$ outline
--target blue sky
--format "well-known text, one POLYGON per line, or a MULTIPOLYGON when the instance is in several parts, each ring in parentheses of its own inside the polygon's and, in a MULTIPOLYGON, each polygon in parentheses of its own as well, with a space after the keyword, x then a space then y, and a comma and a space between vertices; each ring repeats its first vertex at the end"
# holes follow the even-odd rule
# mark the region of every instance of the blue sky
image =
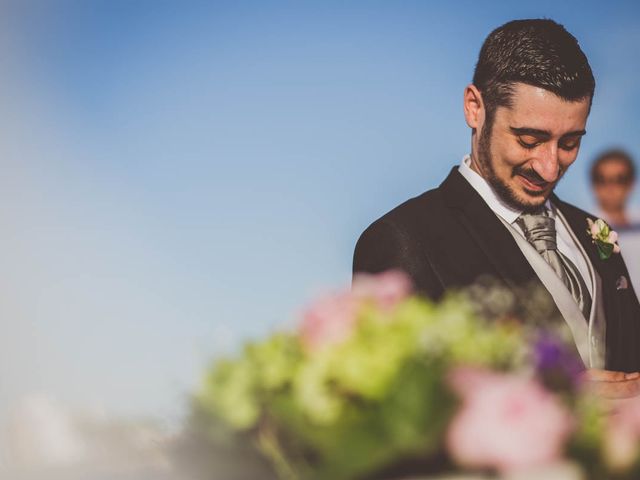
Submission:
POLYGON ((300 307, 319 292, 349 283, 353 247, 360 232, 374 219, 406 199, 436 186, 469 149, 469 134, 461 111, 462 90, 471 78, 480 45, 491 29, 513 18, 550 17, 564 24, 579 40, 591 62, 598 86, 580 157, 557 190, 562 197, 588 209, 592 204, 587 181, 588 160, 601 148, 618 144, 640 155, 637 119, 640 103, 636 80, 640 75, 640 5, 636 2, 408 2, 339 2, 39 1, 3 2, 0 8, 1 101, 0 160, 4 174, 0 179, 0 258, 4 274, 0 279, 0 413, 28 393, 44 393, 78 405, 97 405, 123 415, 179 416, 204 367, 216 352, 232 349, 242 340, 293 322, 300 307))

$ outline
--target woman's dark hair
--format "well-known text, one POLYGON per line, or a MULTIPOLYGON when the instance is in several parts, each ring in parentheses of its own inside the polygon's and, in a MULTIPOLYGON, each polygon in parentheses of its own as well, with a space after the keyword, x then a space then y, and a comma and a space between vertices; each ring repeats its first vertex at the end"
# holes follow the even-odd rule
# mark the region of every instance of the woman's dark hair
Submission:
POLYGON ((550 91, 567 101, 578 101, 588 97, 592 101, 595 87, 595 81, 589 64, 575 37, 568 32, 563 26, 550 19, 528 19, 508 22, 492 31, 482 45, 473 78, 473 83, 481 93, 485 105, 487 129, 491 129, 497 106, 510 106, 514 83, 524 83, 550 91))

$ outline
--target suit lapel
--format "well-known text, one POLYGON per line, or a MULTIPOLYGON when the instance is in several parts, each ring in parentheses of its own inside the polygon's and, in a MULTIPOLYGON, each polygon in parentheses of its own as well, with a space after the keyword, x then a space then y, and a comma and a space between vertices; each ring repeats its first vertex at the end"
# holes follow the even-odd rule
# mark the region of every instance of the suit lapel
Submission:
POLYGON ((596 246, 591 243, 591 239, 585 230, 587 229, 586 218, 596 219, 565 203, 553 196, 552 201, 560 209, 584 248, 594 268, 599 274, 602 280, 602 306, 606 324, 606 369, 630 372, 639 370, 640 360, 640 324, 637 320, 639 315, 639 305, 633 288, 618 290, 616 283, 621 276, 626 277, 628 283, 629 274, 620 255, 612 255, 609 259, 603 260, 599 258, 596 246))
POLYGON ((455 166, 440 187, 447 205, 463 224, 469 235, 482 251, 503 281, 512 287, 529 283, 533 281, 540 281, 511 235, 506 228, 480 195, 462 176, 455 166))
POLYGON ((609 271, 609 268, 613 262, 604 261, 599 257, 596 246, 592 242, 591 236, 587 233, 587 218, 596 219, 593 217, 588 217, 582 212, 575 208, 570 208, 566 203, 562 201, 554 194, 551 197, 551 201, 562 213, 574 234, 582 246, 595 270, 601 274, 606 276, 609 271))

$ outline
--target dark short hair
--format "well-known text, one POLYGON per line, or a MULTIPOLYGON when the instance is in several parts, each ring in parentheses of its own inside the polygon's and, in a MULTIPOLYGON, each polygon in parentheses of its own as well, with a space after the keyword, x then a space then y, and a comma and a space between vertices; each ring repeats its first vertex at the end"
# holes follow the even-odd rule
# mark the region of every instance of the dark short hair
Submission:
POLYGON ((575 37, 568 32, 563 26, 550 19, 528 19, 508 22, 492 31, 482 45, 473 78, 473 83, 481 93, 485 105, 487 124, 490 130, 497 106, 511 106, 514 83, 523 83, 550 91, 567 101, 578 101, 588 97, 591 102, 594 93, 595 81, 591 68, 575 37))
POLYGON ((636 168, 632 156, 626 151, 619 148, 612 148, 614 149, 609 149, 602 152, 596 156, 592 163, 590 171, 590 176, 592 184, 595 184, 599 173, 599 169, 602 164, 611 161, 620 161, 626 165, 630 181, 635 181, 636 177, 636 168))

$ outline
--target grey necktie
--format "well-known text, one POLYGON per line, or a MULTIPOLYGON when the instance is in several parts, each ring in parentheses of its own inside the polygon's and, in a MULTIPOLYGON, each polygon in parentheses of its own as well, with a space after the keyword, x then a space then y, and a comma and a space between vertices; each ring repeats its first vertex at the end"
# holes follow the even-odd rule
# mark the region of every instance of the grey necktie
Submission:
POLYGON ((533 245, 540 254, 553 269, 566 286, 588 321, 590 312, 592 299, 582 276, 573 262, 560 252, 557 247, 555 220, 547 215, 546 209, 538 213, 522 213, 516 221, 523 231, 528 242, 533 245))

